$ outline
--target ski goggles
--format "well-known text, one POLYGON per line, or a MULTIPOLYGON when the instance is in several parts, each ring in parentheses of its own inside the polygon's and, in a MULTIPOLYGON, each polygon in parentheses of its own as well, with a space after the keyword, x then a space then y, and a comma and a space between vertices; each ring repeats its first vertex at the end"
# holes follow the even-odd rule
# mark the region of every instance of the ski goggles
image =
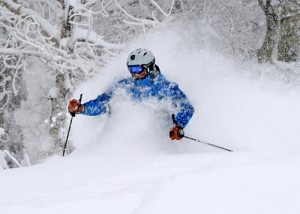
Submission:
POLYGON ((144 67, 141 65, 135 65, 131 66, 128 66, 129 71, 134 74, 140 74, 144 71, 144 67))

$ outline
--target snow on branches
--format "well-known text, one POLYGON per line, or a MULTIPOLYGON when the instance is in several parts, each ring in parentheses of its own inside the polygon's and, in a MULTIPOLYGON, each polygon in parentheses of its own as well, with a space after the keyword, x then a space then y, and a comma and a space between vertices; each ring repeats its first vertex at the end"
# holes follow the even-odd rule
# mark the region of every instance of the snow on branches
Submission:
MULTIPOLYGON (((155 25, 162 22, 164 19, 159 21, 152 10, 152 17, 138 18, 126 11, 117 0, 101 1, 92 0, 78 1, 74 0, 46 1, 38 1, 34 0, 15 3, 10 0, 0 0, 0 4, 4 5, 1 9, 0 27, 9 33, 5 39, 9 39, 9 44, 1 45, 0 50, 0 55, 29 56, 33 56, 37 57, 59 72, 63 72, 67 70, 75 70, 79 69, 84 72, 89 76, 99 68, 106 61, 107 57, 123 49, 124 45, 110 43, 105 41, 93 28, 94 16, 99 14, 105 17, 109 16, 107 9, 109 7, 115 7, 123 13, 129 20, 123 19, 126 24, 133 25, 140 25, 144 27, 147 25, 155 25)), ((166 19, 170 17, 174 4, 175 0, 172 0, 169 12, 165 12, 159 4, 155 1, 151 0, 150 3, 166 19)))
POLYGON ((42 60, 54 69, 60 72, 68 70, 75 70, 79 69, 88 74, 95 71, 99 65, 103 60, 103 56, 111 54, 115 51, 119 51, 123 46, 106 42, 92 29, 93 19, 92 12, 83 4, 69 5, 67 16, 64 16, 63 5, 55 4, 44 1, 31 1, 26 4, 16 4, 8 0, 4 0, 5 4, 9 10, 4 12, 0 20, 0 23, 3 28, 9 30, 10 34, 9 37, 14 39, 14 45, 7 45, 0 49, 0 55, 30 56, 34 56, 42 60), (66 23, 72 26, 67 34, 64 33, 66 26, 63 24, 66 23), (17 17, 11 13, 17 12, 20 13, 17 17), (62 17, 55 18, 57 15, 62 17), (59 26, 62 22, 63 26, 59 26))
POLYGON ((169 8, 169 12, 165 12, 162 8, 156 1, 152 0, 150 2, 150 3, 160 14, 164 18, 159 19, 157 18, 155 13, 153 9, 151 12, 151 17, 139 18, 138 18, 131 14, 120 4, 118 0, 114 0, 115 4, 120 11, 122 11, 125 15, 126 19, 123 19, 123 22, 129 25, 133 25, 140 26, 142 27, 144 32, 146 31, 146 26, 155 26, 171 18, 171 13, 172 13, 175 1, 176 0, 172 0, 170 10, 169 8))

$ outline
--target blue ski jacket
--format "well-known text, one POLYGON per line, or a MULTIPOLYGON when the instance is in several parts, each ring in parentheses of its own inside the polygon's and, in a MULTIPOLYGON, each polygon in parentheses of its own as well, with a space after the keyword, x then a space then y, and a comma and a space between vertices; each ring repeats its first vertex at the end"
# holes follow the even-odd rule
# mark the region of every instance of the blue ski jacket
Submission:
POLYGON ((100 115, 105 113, 109 111, 109 107, 108 105, 110 101, 115 94, 116 90, 121 88, 126 90, 126 92, 130 94, 133 100, 142 101, 151 98, 155 98, 159 100, 167 99, 171 100, 172 106, 174 107, 175 117, 177 124, 184 128, 188 123, 192 116, 194 112, 194 108, 189 101, 186 95, 181 91, 176 83, 170 82, 159 72, 157 76, 153 78, 153 76, 149 75, 145 78, 140 80, 136 80, 132 78, 129 78, 118 81, 115 85, 106 92, 100 95, 95 99, 84 103, 84 110, 81 114, 92 116, 100 115))

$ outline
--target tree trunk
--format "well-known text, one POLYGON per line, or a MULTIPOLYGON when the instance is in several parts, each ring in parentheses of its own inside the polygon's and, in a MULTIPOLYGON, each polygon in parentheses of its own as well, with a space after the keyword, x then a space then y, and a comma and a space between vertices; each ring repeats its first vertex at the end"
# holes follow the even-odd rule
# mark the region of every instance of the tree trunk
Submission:
POLYGON ((55 96, 51 98, 51 114, 50 119, 51 123, 50 130, 50 134, 53 138, 55 144, 55 148, 59 148, 63 146, 64 140, 63 141, 64 134, 64 130, 66 118, 66 99, 71 96, 70 95, 70 90, 67 88, 65 83, 66 79, 66 74, 59 73, 56 77, 56 87, 57 91, 55 96))
POLYGON ((278 28, 278 15, 275 11, 275 9, 271 4, 271 0, 267 0, 265 6, 262 0, 259 0, 259 3, 264 12, 266 19, 266 26, 267 28, 265 38, 262 47, 257 51, 258 61, 258 62, 262 63, 267 62, 272 62, 272 56, 276 46, 276 39, 278 28))
POLYGON ((281 27, 280 28, 280 38, 279 40, 277 50, 278 48, 278 60, 280 61, 289 62, 293 62, 298 60, 299 52, 300 38, 299 33, 300 21, 300 17, 299 10, 300 4, 296 2, 298 1, 292 0, 289 1, 289 2, 282 6, 282 13, 280 23, 281 27), (293 5, 297 5, 298 4, 298 8, 293 5))
MULTIPOLYGON (((57 70, 56 81, 56 95, 51 98, 51 102, 50 125, 50 134, 54 142, 56 148, 61 148, 64 143, 64 129, 66 122, 66 108, 67 104, 66 102, 69 98, 71 93, 69 86, 66 82, 69 82, 69 71, 65 71, 61 72, 57 70)), ((62 5, 62 9, 67 13, 67 16, 63 16, 61 21, 62 25, 61 30, 61 38, 67 38, 71 36, 71 32, 72 28, 70 21, 70 17, 72 8, 71 6, 66 5, 64 0, 59 0, 62 5)), ((69 53, 73 52, 73 46, 72 48, 69 43, 66 48, 69 53)))

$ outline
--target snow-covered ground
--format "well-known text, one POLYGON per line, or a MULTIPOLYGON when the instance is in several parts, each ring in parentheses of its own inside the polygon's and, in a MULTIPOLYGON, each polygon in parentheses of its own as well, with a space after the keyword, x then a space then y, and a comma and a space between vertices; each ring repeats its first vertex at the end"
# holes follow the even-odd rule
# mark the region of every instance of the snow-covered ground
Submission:
POLYGON ((83 92, 83 102, 93 99, 116 80, 129 75, 125 64, 128 53, 138 47, 149 48, 156 56, 156 61, 167 78, 178 83, 190 99, 196 110, 194 116, 185 130, 185 135, 234 150, 232 153, 185 139, 181 141, 173 142, 168 139, 168 132, 172 125, 171 117, 167 113, 164 104, 151 101, 139 104, 132 103, 126 95, 118 97, 112 101, 112 112, 111 116, 91 117, 78 115, 74 118, 70 139, 77 148, 73 153, 65 157, 52 157, 45 163, 30 167, 1 171, 0 176, 0 214, 57 214, 61 213, 118 214, 153 214, 180 213, 197 214, 201 213, 212 214, 255 214, 264 213, 280 214, 284 213, 295 214, 300 213, 300 185, 299 181, 300 171, 300 92, 296 85, 283 81, 271 67, 262 68, 250 63, 242 63, 204 49, 199 50, 189 45, 174 32, 170 31, 155 32, 129 45, 128 50, 114 59, 103 72, 82 85, 74 94, 75 99, 83 92))

